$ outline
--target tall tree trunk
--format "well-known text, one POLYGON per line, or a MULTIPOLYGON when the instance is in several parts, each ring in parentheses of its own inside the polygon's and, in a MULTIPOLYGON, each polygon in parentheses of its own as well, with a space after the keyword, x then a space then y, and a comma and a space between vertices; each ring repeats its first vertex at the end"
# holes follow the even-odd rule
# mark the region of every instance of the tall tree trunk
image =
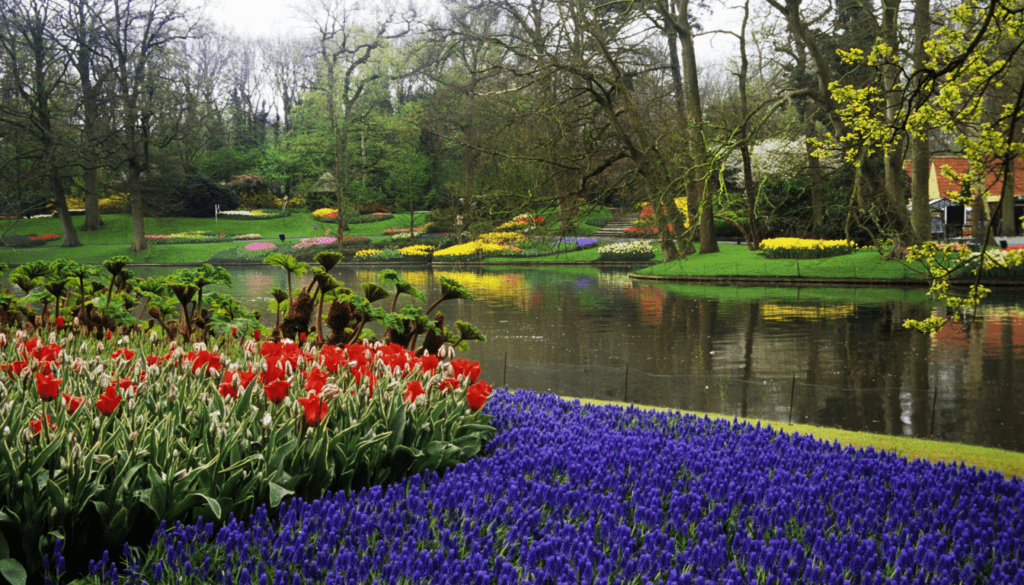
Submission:
MULTIPOLYGON (((85 168, 83 171, 82 182, 82 188, 85 213, 85 220, 82 227, 82 231, 91 231, 100 229, 104 225, 98 203, 99 199, 97 185, 98 187, 98 170, 95 168, 85 168)), ((96 163, 87 156, 86 164, 91 165, 96 163)))
POLYGON ((746 0, 743 7, 744 13, 739 40, 740 58, 739 92, 741 113, 741 124, 737 131, 737 136, 743 169, 743 180, 747 211, 748 223, 748 248, 755 250, 760 246, 760 233, 756 213, 756 204, 757 192, 754 182, 752 167, 748 130, 750 113, 749 109, 747 83, 748 78, 749 64, 746 48, 746 32, 749 19, 750 0, 746 0))
POLYGON ((820 160, 814 156, 815 147, 811 143, 809 139, 818 137, 818 133, 814 118, 818 106, 813 100, 807 100, 802 114, 804 119, 804 129, 807 140, 804 141, 808 167, 808 172, 810 183, 810 201, 812 216, 812 226, 819 228, 824 225, 824 199, 822 189, 823 175, 820 160))
MULTIPOLYGON (((931 215, 929 205, 929 189, 931 158, 931 150, 927 136, 913 136, 911 144, 912 150, 912 178, 911 195, 912 207, 911 226, 914 242, 921 243, 931 239, 931 215)), ((915 0, 913 29, 914 29, 913 63, 915 71, 923 71, 927 57, 925 43, 930 36, 930 0, 915 0)), ((921 106, 928 96, 921 94, 919 86, 919 94, 915 99, 921 106)))
MULTIPOLYGON (((914 243, 908 229, 907 194, 903 161, 905 140, 903 134, 893 136, 894 143, 884 155, 885 189, 886 207, 888 211, 890 228, 896 238, 905 243, 914 243)), ((898 87, 900 72, 899 66, 894 63, 883 65, 883 83, 885 92, 886 118, 893 128, 901 108, 902 93, 898 87)), ((882 0, 883 9, 882 18, 882 38, 895 55, 899 50, 898 20, 899 0, 882 0)))
POLYGON ((129 161, 128 184, 129 198, 132 220, 132 230, 131 251, 136 253, 145 251, 148 247, 145 237, 145 233, 143 209, 143 203, 141 191, 141 169, 135 161, 129 161))
POLYGON ((62 227, 63 237, 63 242, 62 247, 77 247, 82 245, 77 235, 67 204, 63 183, 59 170, 55 165, 51 165, 50 176, 50 180, 53 193, 54 204, 62 227))
POLYGON ((83 161, 82 190, 85 212, 85 220, 81 230, 86 231, 99 230, 103 225, 98 203, 99 199, 97 187, 98 181, 97 128, 99 116, 99 90, 93 85, 92 57, 99 41, 96 37, 93 18, 86 0, 77 0, 71 3, 71 17, 78 46, 74 53, 74 59, 82 94, 82 125, 81 140, 83 161))
POLYGON ((713 193, 707 188, 709 169, 708 153, 705 142, 703 117, 692 28, 689 22, 689 0, 677 0, 678 4, 679 41, 681 46, 682 64, 685 82, 685 92, 687 109, 689 114, 689 140, 692 165, 690 171, 690 179, 699 190, 699 216, 690 216, 699 222, 700 254, 714 253, 719 251, 714 225, 713 193))
MULTIPOLYGON (((682 69, 679 58, 678 35, 672 25, 666 25, 666 35, 669 49, 670 63, 676 117, 680 125, 680 135, 684 135, 689 124, 682 78, 682 69)), ((687 210, 686 219, 676 212, 673 218, 674 234, 675 242, 672 247, 681 256, 693 254, 696 250, 693 245, 691 235, 687 235, 689 211, 689 201, 695 200, 699 193, 687 178, 684 182, 684 188, 687 210)), ((683 164, 686 168, 692 165, 689 150, 689 141, 685 137, 680 141, 683 164)), ((663 251, 667 248, 662 241, 663 251)), ((675 209, 674 198, 671 207, 675 209)))

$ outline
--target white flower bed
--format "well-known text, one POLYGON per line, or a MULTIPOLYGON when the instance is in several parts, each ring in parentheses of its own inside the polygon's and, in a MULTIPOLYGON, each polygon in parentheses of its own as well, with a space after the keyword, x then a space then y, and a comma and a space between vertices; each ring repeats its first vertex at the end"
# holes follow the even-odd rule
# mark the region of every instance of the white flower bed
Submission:
POLYGON ((633 260, 648 260, 653 259, 655 255, 655 250, 650 240, 635 240, 633 241, 618 242, 598 248, 599 259, 604 260, 620 260, 624 261, 633 260))
POLYGON ((633 254, 653 253, 654 250, 650 240, 638 240, 634 241, 618 242, 600 247, 598 251, 602 253, 633 254))

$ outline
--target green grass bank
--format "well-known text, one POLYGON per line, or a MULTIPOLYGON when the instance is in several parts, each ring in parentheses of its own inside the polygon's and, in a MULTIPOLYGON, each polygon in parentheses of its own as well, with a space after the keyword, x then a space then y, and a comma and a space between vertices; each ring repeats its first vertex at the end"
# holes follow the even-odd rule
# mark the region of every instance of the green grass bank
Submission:
MULTIPOLYGON (((1015 476, 1024 478, 1024 453, 978 446, 908 437, 885 435, 800 424, 796 424, 760 419, 739 419, 740 421, 769 426, 775 430, 793 434, 811 435, 817 439, 830 442, 837 441, 842 445, 849 445, 858 448, 872 447, 877 450, 886 450, 911 460, 920 459, 936 462, 956 463, 999 472, 1008 478, 1015 476)), ((704 417, 733 420, 734 417, 718 414, 687 411, 678 411, 704 417)), ((589 399, 574 399, 583 403, 596 404, 615 404, 625 407, 631 405, 627 403, 589 399)), ((663 411, 676 409, 638 405, 632 405, 638 408, 663 411)))
POLYGON ((751 251, 744 245, 719 243, 720 252, 706 255, 694 254, 683 259, 664 262, 638 270, 632 275, 636 278, 647 279, 691 280, 718 280, 802 282, 829 281, 839 283, 853 283, 888 282, 894 284, 920 285, 927 283, 927 274, 922 264, 882 258, 876 249, 862 249, 850 254, 818 259, 766 259, 760 251, 751 251))

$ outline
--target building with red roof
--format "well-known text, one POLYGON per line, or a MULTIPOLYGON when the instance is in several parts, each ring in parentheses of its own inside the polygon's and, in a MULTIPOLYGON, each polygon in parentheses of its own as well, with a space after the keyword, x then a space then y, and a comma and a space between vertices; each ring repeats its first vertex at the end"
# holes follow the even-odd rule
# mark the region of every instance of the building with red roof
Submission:
MULTIPOLYGON (((929 187, 929 199, 950 199, 949 193, 960 193, 964 187, 961 183, 944 175, 942 171, 946 167, 957 174, 965 174, 968 170, 968 162, 964 157, 943 156, 933 158, 930 166, 929 187)), ((1003 186, 1002 176, 998 171, 1002 163, 997 160, 994 164, 984 187, 986 201, 994 203, 999 201, 1003 186)), ((1018 157, 1015 161, 1013 195, 1018 198, 1024 197, 1024 160, 1018 157)), ((904 168, 913 181, 913 173, 910 160, 904 162, 904 168)))
MULTIPOLYGON (((932 158, 929 177, 929 199, 933 204, 938 200, 951 200, 950 193, 963 193, 964 187, 960 182, 949 177, 943 171, 946 167, 955 174, 967 174, 969 165, 966 158, 951 156, 937 156, 932 158)), ((995 213, 1003 188, 1003 178, 1000 172, 1001 161, 995 160, 983 187, 985 200, 989 205, 989 218, 995 213)), ((1014 217, 1019 230, 1021 225, 1020 218, 1024 213, 1024 159, 1015 159, 1013 195, 1015 199, 1015 210, 1014 217)), ((913 182, 912 161, 904 161, 904 168, 913 182)))

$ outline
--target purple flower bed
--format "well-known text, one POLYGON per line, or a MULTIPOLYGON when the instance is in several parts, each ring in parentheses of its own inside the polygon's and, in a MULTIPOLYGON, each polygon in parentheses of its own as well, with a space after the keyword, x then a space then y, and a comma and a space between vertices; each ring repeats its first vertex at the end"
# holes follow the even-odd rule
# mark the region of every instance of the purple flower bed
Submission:
MULTIPOLYGON (((248 520, 233 520, 216 533, 210 525, 177 526, 158 535, 148 553, 120 571, 120 583, 202 582, 233 583, 730 583, 1024 583, 1024 481, 974 469, 903 459, 889 453, 847 448, 798 435, 779 434, 767 428, 636 409, 583 406, 547 394, 497 392, 485 406, 499 431, 481 456, 442 475, 417 476, 390 488, 373 488, 349 498, 337 494, 314 502, 293 501, 283 505, 279 520, 271 521, 263 510, 248 520)), ((113 564, 99 562, 91 580, 115 581, 113 564)))
POLYGON ((574 237, 569 238, 564 238, 556 242, 555 245, 574 244, 576 249, 583 249, 595 246, 598 241, 592 238, 574 237))

